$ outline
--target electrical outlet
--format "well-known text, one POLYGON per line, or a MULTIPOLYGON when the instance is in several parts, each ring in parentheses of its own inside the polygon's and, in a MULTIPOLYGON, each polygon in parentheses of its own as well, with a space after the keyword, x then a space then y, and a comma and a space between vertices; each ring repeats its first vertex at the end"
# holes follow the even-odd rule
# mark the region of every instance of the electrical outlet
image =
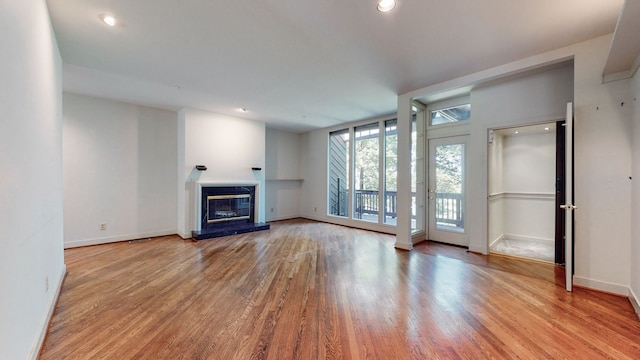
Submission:
POLYGON ((107 224, 105 223, 101 223, 99 227, 100 230, 106 230, 107 226, 107 224))
POLYGON ((314 212, 317 212, 317 207, 314 207, 314 212))
POLYGON ((48 275, 45 279, 45 292, 48 292, 49 288, 49 282, 48 275))
POLYGON ((272 208, 269 210, 273 213, 274 212, 274 208, 272 208))

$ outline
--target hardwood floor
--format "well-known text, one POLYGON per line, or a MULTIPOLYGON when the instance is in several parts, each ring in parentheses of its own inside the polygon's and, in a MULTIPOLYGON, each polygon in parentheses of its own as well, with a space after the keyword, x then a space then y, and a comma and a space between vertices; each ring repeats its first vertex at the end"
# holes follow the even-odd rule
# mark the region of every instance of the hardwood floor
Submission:
POLYGON ((186 241, 172 235, 141 242, 120 243, 64 250, 68 272, 40 359, 475 359, 502 358, 640 359, 640 324, 626 298, 580 289, 570 294, 556 284, 558 275, 554 265, 467 253, 464 249, 430 243, 418 244, 413 252, 393 249, 394 236, 303 220, 273 222, 271 230, 198 242, 186 241))

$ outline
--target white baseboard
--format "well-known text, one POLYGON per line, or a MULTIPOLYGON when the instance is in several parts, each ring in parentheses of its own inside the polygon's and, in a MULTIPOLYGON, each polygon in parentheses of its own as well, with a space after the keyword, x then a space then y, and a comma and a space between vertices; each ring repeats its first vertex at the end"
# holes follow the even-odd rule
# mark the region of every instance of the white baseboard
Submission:
POLYGON ((54 313, 58 298, 59 298, 66 274, 67 274, 66 265, 63 265, 62 271, 55 287, 55 293, 50 297, 48 306, 48 310, 41 322, 39 334, 28 358, 28 359, 33 360, 37 360, 40 354, 41 349, 44 344, 44 341, 46 337, 50 322, 54 313))
POLYGON ((485 246, 479 245, 469 244, 468 251, 469 249, 469 252, 485 255, 488 255, 486 251, 488 251, 483 247, 485 246))
POLYGON ((638 301, 638 297, 635 294, 631 288, 629 288, 629 293, 628 297, 630 302, 634 309, 639 320, 640 320, 640 305, 638 301))
POLYGON ((556 240, 552 239, 535 237, 521 235, 509 234, 503 234, 500 239, 509 239, 523 241, 527 241, 541 243, 552 243, 556 240))
POLYGON ((489 248, 491 248, 495 246, 497 244, 504 239, 505 235, 503 234, 501 235, 490 243, 489 246, 489 248))
MULTIPOLYGON (((85 246, 104 244, 146 238, 170 235, 178 234, 176 229, 174 229, 161 231, 135 234, 121 235, 100 238, 81 240, 69 241, 64 243, 64 249, 85 246)), ((188 237, 192 237, 190 233, 188 237)))
POLYGON ((300 215, 296 215, 286 215, 271 217, 265 219, 265 222, 279 221, 293 219, 300 218, 300 215))
POLYGON ((616 294, 624 296, 628 296, 630 290, 628 286, 601 281, 582 277, 574 275, 573 280, 574 285, 600 291, 616 294))
POLYGON ((396 241, 394 245, 394 247, 398 249, 405 250, 409 251, 413 249, 413 244, 407 243, 403 243, 396 241))

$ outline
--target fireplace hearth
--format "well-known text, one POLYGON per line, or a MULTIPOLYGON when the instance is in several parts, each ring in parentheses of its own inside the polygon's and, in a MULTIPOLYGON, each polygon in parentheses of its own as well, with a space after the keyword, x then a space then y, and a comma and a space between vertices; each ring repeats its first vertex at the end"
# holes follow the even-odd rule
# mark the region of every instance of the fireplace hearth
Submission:
POLYGON ((255 223, 255 214, 256 210, 255 206, 256 186, 252 185, 246 186, 206 186, 202 185, 195 191, 199 191, 198 201, 198 229, 192 232, 192 238, 195 240, 201 240, 225 236, 270 229, 270 225, 262 223, 255 223))

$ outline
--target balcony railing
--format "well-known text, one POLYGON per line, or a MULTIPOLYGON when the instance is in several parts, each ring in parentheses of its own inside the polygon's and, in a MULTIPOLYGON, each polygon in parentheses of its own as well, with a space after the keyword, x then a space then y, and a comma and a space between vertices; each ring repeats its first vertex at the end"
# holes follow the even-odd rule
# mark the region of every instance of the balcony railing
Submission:
MULTIPOLYGON (((464 214, 462 200, 462 194, 454 193, 436 193, 436 198, 435 211, 437 224, 455 227, 462 227, 464 223, 464 214)), ((379 194, 378 190, 354 190, 354 218, 361 219, 368 217, 377 217, 379 212, 378 208, 379 194)), ((397 216, 397 191, 386 191, 384 197, 383 204, 385 211, 384 213, 385 217, 395 219, 397 216)), ((347 216, 347 202, 348 190, 344 189, 339 193, 339 197, 335 203, 336 207, 335 211, 343 216, 347 216)), ((416 198, 416 193, 412 193, 412 201, 415 202, 416 198)), ((415 214, 412 214, 412 219, 415 219, 415 214)))
POLYGON ((450 226, 458 228, 462 228, 464 225, 464 212, 462 200, 464 195, 460 193, 436 193, 435 206, 436 224, 441 225, 450 226))

